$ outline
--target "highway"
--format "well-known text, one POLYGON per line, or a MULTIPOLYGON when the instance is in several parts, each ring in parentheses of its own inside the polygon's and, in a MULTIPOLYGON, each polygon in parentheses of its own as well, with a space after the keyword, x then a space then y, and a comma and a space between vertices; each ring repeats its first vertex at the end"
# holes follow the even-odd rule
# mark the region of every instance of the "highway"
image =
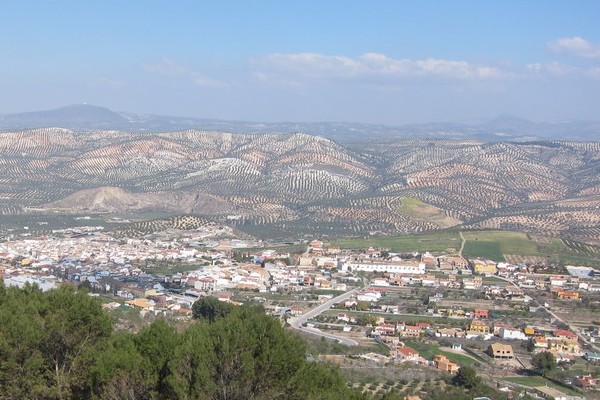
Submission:
POLYGON ((340 343, 350 346, 354 346, 358 345, 358 342, 352 339, 343 336, 339 336, 323 332, 316 328, 303 327, 302 325, 309 320, 314 318, 326 310, 330 309, 332 306, 348 299, 362 288, 356 288, 334 298, 306 312, 301 316, 289 319, 288 321, 292 328, 315 335, 338 341, 340 343))

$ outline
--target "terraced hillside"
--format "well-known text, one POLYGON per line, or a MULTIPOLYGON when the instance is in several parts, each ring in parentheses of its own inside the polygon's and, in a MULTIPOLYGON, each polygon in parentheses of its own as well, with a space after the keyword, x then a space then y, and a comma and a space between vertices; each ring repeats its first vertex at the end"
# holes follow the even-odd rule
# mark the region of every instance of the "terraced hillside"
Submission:
POLYGON ((392 140, 343 146, 328 139, 301 133, 252 135, 195 130, 159 133, 128 133, 113 131, 78 132, 64 129, 48 128, 0 133, 0 213, 7 216, 28 213, 100 213, 157 211, 197 215, 224 220, 244 230, 267 236, 294 236, 314 232, 353 235, 377 232, 392 234, 428 231, 462 224, 467 228, 511 229, 565 236, 573 240, 596 244, 600 235, 600 142, 571 142, 489 143, 476 141, 416 140, 392 140))

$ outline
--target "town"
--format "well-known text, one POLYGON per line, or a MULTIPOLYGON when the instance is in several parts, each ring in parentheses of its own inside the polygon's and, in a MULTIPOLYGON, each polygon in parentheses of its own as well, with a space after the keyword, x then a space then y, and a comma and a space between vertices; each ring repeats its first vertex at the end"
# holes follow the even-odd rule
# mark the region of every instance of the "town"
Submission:
POLYGON ((595 316, 600 308, 600 280, 592 267, 514 264, 479 258, 469 259, 457 254, 421 253, 410 251, 395 253, 382 248, 350 249, 314 240, 274 245, 254 240, 233 238, 227 227, 215 224, 191 231, 170 232, 142 239, 112 237, 100 227, 83 227, 59 230, 43 237, 19 236, 0 243, 0 274, 6 286, 38 285, 44 291, 66 284, 87 287, 91 295, 101 297, 106 309, 130 308, 149 318, 160 316, 178 319, 191 319, 193 303, 200 297, 211 296, 233 304, 259 302, 265 310, 304 335, 318 337, 359 349, 379 344, 379 351, 368 352, 328 358, 343 366, 358 359, 375 365, 408 363, 430 373, 456 374, 462 366, 476 366, 481 375, 491 377, 503 391, 511 392, 522 386, 533 387, 532 392, 551 398, 576 397, 595 390, 600 364, 599 331, 595 316), (551 354, 560 372, 555 374, 558 385, 526 384, 530 378, 518 376, 520 371, 534 369, 541 353, 551 354), (303 250, 290 253, 290 248, 303 250))

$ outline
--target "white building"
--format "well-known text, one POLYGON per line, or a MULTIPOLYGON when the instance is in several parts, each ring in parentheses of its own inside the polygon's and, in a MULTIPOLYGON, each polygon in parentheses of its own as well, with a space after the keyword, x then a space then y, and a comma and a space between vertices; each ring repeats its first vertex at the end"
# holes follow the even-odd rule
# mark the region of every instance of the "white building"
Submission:
POLYGON ((347 261, 342 264, 341 271, 350 271, 383 272, 402 274, 425 274, 425 263, 407 263, 409 262, 399 263, 372 262, 358 261, 347 261))

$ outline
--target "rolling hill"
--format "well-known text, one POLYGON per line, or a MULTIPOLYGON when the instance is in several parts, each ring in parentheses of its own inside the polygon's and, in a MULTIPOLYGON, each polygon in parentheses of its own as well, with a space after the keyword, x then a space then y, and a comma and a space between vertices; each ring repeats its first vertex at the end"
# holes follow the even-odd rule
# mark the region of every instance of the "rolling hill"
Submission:
POLYGON ((323 137, 301 133, 285 134, 240 134, 193 130, 160 133, 105 131, 77 131, 59 127, 0 132, 0 213, 5 216, 33 213, 68 213, 160 212, 194 214, 227 221, 243 230, 264 236, 293 237, 316 232, 339 235, 362 235, 370 233, 399 234, 436 230, 459 225, 466 229, 507 229, 561 236, 592 244, 600 244, 600 143, 567 141, 487 142, 477 140, 403 139, 371 140, 346 146, 323 137))

